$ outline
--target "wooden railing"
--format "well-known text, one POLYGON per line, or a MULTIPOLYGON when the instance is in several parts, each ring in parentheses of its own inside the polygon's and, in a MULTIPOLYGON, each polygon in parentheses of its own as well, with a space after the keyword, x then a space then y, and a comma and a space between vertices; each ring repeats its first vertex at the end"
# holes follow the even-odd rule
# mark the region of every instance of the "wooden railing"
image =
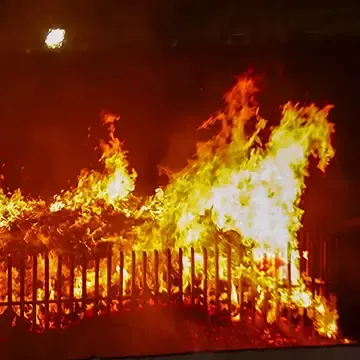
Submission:
MULTIPOLYGON (((0 283, 0 308, 16 308, 18 319, 21 323, 25 321, 30 322, 33 330, 37 330, 40 316, 42 326, 46 331, 50 327, 62 327, 62 316, 71 316, 80 312, 86 313, 87 305, 92 304, 92 315, 114 311, 120 311, 127 307, 131 309, 147 305, 168 305, 172 304, 196 306, 207 311, 210 303, 215 314, 226 311, 230 314, 235 305, 241 318, 245 310, 254 320, 257 312, 255 301, 249 301, 248 307, 244 306, 244 295, 246 291, 251 294, 251 299, 255 300, 257 285, 247 282, 242 278, 236 279, 233 273, 235 261, 239 261, 240 250, 228 245, 221 255, 226 258, 226 279, 220 279, 219 250, 217 246, 211 251, 213 264, 212 276, 209 278, 209 249, 203 249, 202 254, 201 269, 197 268, 195 251, 192 247, 186 255, 189 262, 189 271, 186 275, 188 280, 184 289, 184 250, 158 252, 124 252, 108 244, 105 250, 93 252, 90 259, 86 252, 80 253, 57 254, 55 259, 47 253, 39 254, 23 250, 8 254, 2 269, 6 269, 7 287, 0 283), (88 288, 88 280, 89 261, 92 262, 91 270, 94 276, 92 288, 88 288), (81 278, 81 295, 75 293, 75 269, 77 273, 77 279, 81 278), (234 285, 237 293, 237 305, 232 297, 234 285), (199 271, 202 275, 201 287, 197 278, 199 271), (41 261, 41 276, 39 276, 39 261, 41 261), (176 279, 172 276, 176 265, 176 279), (66 282, 68 291, 64 291, 64 282, 66 282), (56 270, 51 266, 56 263, 56 270)), ((330 293, 327 284, 336 283, 338 269, 337 242, 318 238, 312 242, 308 234, 300 237, 299 244, 300 253, 305 255, 300 258, 300 268, 304 278, 313 294, 319 293, 327 297, 330 293)), ((279 286, 288 286, 291 293, 291 263, 289 258, 287 269, 288 280, 282 285, 274 272, 275 283, 279 286)), ((263 316, 266 321, 268 306, 265 302, 263 309, 263 316)), ((276 313, 277 322, 281 315, 277 306, 276 313)), ((287 316, 291 318, 290 311, 287 316)))

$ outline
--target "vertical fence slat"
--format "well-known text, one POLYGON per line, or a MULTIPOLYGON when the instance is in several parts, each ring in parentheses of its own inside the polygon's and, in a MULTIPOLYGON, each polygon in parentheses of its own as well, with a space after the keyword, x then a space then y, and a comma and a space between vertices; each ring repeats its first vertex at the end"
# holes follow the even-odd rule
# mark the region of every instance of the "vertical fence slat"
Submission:
POLYGON ((277 327, 279 326, 280 316, 280 308, 279 289, 279 271, 278 267, 279 261, 279 252, 277 249, 275 252, 274 265, 274 269, 275 289, 275 323, 277 327))
POLYGON ((269 302, 270 294, 269 289, 267 286, 264 290, 264 308, 263 310, 264 324, 268 324, 268 320, 269 306, 269 302))
POLYGON ((219 292, 220 285, 219 282, 219 254, 218 243, 216 240, 215 249, 215 305, 216 313, 218 313, 220 309, 219 292))
POLYGON ((158 303, 159 293, 159 254, 157 250, 155 250, 154 253, 154 301, 156 305, 158 303))
POLYGON ((58 315, 57 320, 57 327, 59 328, 61 327, 62 311, 62 256, 58 254, 57 278, 57 311, 58 315))
POLYGON ((292 322, 292 314, 291 307, 292 287, 292 269, 291 271, 292 263, 292 247, 290 242, 288 242, 287 251, 287 268, 288 288, 288 300, 287 317, 289 324, 292 322))
MULTIPOLYGON (((328 264, 332 250, 337 250, 338 243, 331 243, 331 249, 328 242, 322 237, 316 244, 307 234, 306 238, 301 234, 300 246, 301 254, 303 249, 308 251, 308 260, 301 259, 302 268, 310 275, 311 291, 314 305, 315 297, 319 290, 327 293, 326 282, 331 280, 330 271, 328 264), (318 277, 324 284, 318 284, 318 277)), ((37 317, 38 297, 37 293, 38 273, 37 269, 38 263, 37 254, 29 258, 32 259, 32 299, 31 303, 33 308, 32 317, 33 331, 36 327, 37 317)), ((45 293, 44 297, 45 311, 44 323, 45 329, 49 328, 50 273, 49 255, 45 254, 44 258, 45 274, 45 293)), ((228 244, 227 249, 227 304, 230 315, 233 306, 232 299, 233 280, 232 271, 232 248, 228 244)), ((26 257, 23 250, 20 254, 20 319, 24 320, 25 314, 25 265, 26 257)), ((63 259, 60 254, 58 258, 57 279, 56 287, 57 293, 56 300, 58 312, 57 327, 61 326, 62 304, 62 265, 63 259)), ((279 258, 279 252, 275 253, 273 274, 275 281, 275 305, 276 323, 279 323, 280 313, 279 308, 280 300, 279 289, 280 283, 278 266, 279 258)), ((220 283, 219 250, 217 242, 215 248, 215 301, 216 311, 220 311, 220 283)), ((106 294, 107 304, 107 311, 111 312, 112 262, 112 247, 108 247, 107 256, 107 290, 106 294)), ((190 258, 191 282, 191 304, 196 305, 196 266, 195 249, 191 248, 190 258)), ((146 302, 148 290, 148 256, 145 250, 142 254, 142 292, 143 302, 146 302)), ((203 296, 204 306, 207 306, 208 298, 208 256, 207 249, 203 248, 203 267, 204 271, 203 284, 203 296)), ((292 292, 292 250, 290 242, 287 249, 287 272, 288 300, 290 305, 292 292)), ((166 249, 167 275, 167 291, 169 304, 172 297, 172 260, 171 249, 166 249)), ((95 255, 95 306, 97 315, 100 298, 99 290, 100 264, 100 258, 98 250, 95 255)), ((70 312, 74 312, 74 286, 75 254, 70 254, 70 292, 69 296, 70 312)), ((135 307, 137 298, 136 279, 136 253, 132 250, 131 274, 132 300, 132 307, 135 307)), ((11 254, 7 258, 7 287, 9 308, 12 304, 12 276, 13 258, 11 254)), ((119 299, 120 305, 122 304, 124 289, 124 253, 120 250, 119 299)), ((154 251, 154 266, 155 276, 154 283, 155 303, 158 299, 159 285, 159 253, 154 251)), ((179 301, 183 301, 183 250, 179 249, 178 257, 179 267, 179 301)), ((87 290, 86 286, 87 274, 87 260, 84 255, 82 271, 82 299, 83 307, 87 299, 87 290)), ((240 274, 238 291, 239 295, 240 315, 243 302, 243 279, 240 274)), ((252 304, 253 318, 255 321, 256 309, 256 293, 252 283, 252 304)), ((287 320, 292 323, 292 315, 291 308, 287 307, 287 320)), ((303 332, 304 320, 303 313, 300 314, 299 325, 303 332)), ((269 294, 268 292, 265 296, 265 306, 264 311, 265 319, 268 310, 266 298, 269 294)), ((253 273, 256 265, 252 254, 251 261, 251 266, 253 273)))
POLYGON ((171 280, 172 269, 171 258, 171 253, 170 249, 167 249, 167 286, 168 304, 172 303, 171 302, 172 295, 171 290, 172 283, 171 280))
POLYGON ((100 256, 99 249, 96 249, 95 254, 95 290, 95 305, 94 309, 95 314, 93 315, 97 316, 99 311, 99 304, 100 300, 99 285, 100 260, 100 256))
POLYGON ((146 304, 146 300, 148 292, 147 289, 147 255, 146 251, 143 251, 142 271, 142 291, 143 303, 146 304))
POLYGON ((69 299, 69 304, 71 317, 71 319, 74 313, 74 292, 75 280, 74 276, 75 262, 75 254, 71 253, 70 256, 70 287, 69 292, 70 290, 69 299))
POLYGON ((203 250, 203 257, 204 275, 204 281, 203 285, 204 297, 204 304, 206 311, 208 308, 208 255, 207 250, 205 247, 203 250))
POLYGON ((25 306, 24 302, 25 300, 25 253, 23 249, 20 253, 20 320, 22 324, 24 320, 25 306))
POLYGON ((194 306, 195 302, 195 252, 193 247, 191 248, 190 261, 191 280, 191 305, 194 306))
POLYGON ((87 254, 84 252, 82 259, 82 308, 85 313, 86 313, 87 303, 87 254))
POLYGON ((32 282, 32 330, 36 332, 37 314, 37 272, 38 268, 37 261, 37 255, 33 255, 32 262, 32 273, 33 277, 32 282))
POLYGON ((238 282, 238 297, 239 315, 240 319, 243 320, 243 299, 244 301, 243 294, 243 275, 241 271, 240 276, 238 282))
POLYGON ((181 247, 179 250, 179 260, 178 258, 179 264, 179 300, 181 306, 183 303, 183 251, 181 247))
POLYGON ((119 309, 122 309, 123 300, 124 286, 124 255, 123 251, 120 251, 120 255, 119 274, 119 309))
POLYGON ((11 252, 8 256, 7 261, 7 275, 8 285, 7 283, 8 300, 9 308, 12 308, 13 297, 12 292, 13 294, 12 287, 12 281, 13 255, 11 252))
POLYGON ((251 311, 252 320, 255 324, 256 318, 256 295, 257 291, 255 281, 254 281, 256 274, 256 265, 254 257, 254 253, 252 251, 251 258, 251 273, 252 277, 251 284, 251 300, 252 298, 251 307, 251 311))
POLYGON ((314 255, 315 248, 313 238, 310 242, 310 248, 311 252, 310 257, 311 265, 310 263, 311 269, 311 276, 312 282, 311 280, 312 298, 312 307, 313 313, 312 332, 312 337, 314 340, 316 335, 315 331, 314 320, 316 315, 315 312, 315 305, 316 285, 316 270, 315 272, 316 267, 315 254, 314 255))
POLYGON ((232 309, 232 249, 230 245, 228 245, 227 253, 227 274, 227 294, 228 308, 229 314, 231 317, 232 309))
POLYGON ((44 257, 44 271, 45 291, 45 300, 44 298, 45 304, 44 302, 45 308, 44 318, 45 322, 45 330, 49 330, 49 309, 50 289, 50 272, 49 255, 47 252, 44 257))
POLYGON ((131 273, 131 307, 134 309, 136 306, 136 255, 135 251, 132 251, 131 273))
POLYGON ((112 261, 113 251, 112 244, 109 244, 109 246, 107 250, 107 294, 107 301, 106 303, 107 307, 107 311, 109 314, 111 310, 112 300, 111 292, 112 288, 112 261))
MULTIPOLYGON (((243 320, 243 314, 244 294, 244 283, 243 274, 241 271, 240 275, 238 288, 239 304, 239 311, 240 319, 243 320)), ((244 256, 244 252, 242 244, 241 246, 240 244, 238 248, 239 264, 243 264, 244 256)))
MULTIPOLYGON (((264 320, 264 324, 267 324, 268 313, 269 301, 269 291, 268 286, 265 286, 263 292, 264 290, 264 303, 262 311, 263 316, 264 320)), ((264 263, 264 264, 268 264, 268 258, 266 252, 263 259, 264 263)))

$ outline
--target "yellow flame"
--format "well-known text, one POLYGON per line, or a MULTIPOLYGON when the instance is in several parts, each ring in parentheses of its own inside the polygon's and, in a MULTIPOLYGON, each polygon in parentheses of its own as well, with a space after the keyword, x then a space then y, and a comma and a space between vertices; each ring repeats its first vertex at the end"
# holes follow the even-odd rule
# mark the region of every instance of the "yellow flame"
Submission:
POLYGON ((116 210, 122 212, 127 213, 124 201, 135 188, 135 180, 137 175, 134 170, 130 174, 127 169, 128 165, 126 154, 122 149, 122 145, 118 138, 114 136, 115 128, 114 123, 120 119, 117 116, 106 114, 103 119, 103 123, 109 126, 109 142, 102 141, 100 145, 102 151, 102 155, 99 161, 103 163, 105 167, 105 173, 100 173, 96 171, 82 170, 78 179, 78 183, 76 188, 66 191, 59 195, 55 196, 54 201, 50 206, 50 211, 55 212, 63 209, 72 210, 80 210, 87 218, 93 214, 100 214, 105 209, 104 205, 111 206, 116 210))
MULTIPOLYGON (((88 247, 95 241, 116 241, 124 250, 132 248, 138 251, 183 247, 183 288, 189 284, 193 275, 203 284, 205 275, 209 278, 209 288, 213 286, 215 268, 214 251, 219 250, 219 279, 226 279, 229 271, 226 258, 229 252, 235 255, 234 249, 243 248, 244 254, 240 261, 233 261, 231 271, 235 279, 241 276, 251 282, 251 286, 257 297, 256 305, 259 310, 270 292, 269 321, 273 321, 276 301, 312 312, 317 331, 324 336, 333 337, 337 332, 337 312, 320 295, 313 298, 300 275, 298 237, 303 211, 300 207, 300 199, 304 190, 310 157, 317 159, 319 168, 324 172, 335 152, 330 141, 335 128, 327 119, 330 106, 320 109, 313 105, 303 107, 298 104, 287 103, 283 107, 279 125, 272 129, 270 137, 266 137, 267 121, 261 117, 255 97, 258 90, 253 79, 245 76, 225 96, 226 108, 202 124, 200 129, 206 129, 220 121, 221 128, 217 135, 206 142, 198 144, 196 155, 183 170, 174 174, 168 171, 169 179, 168 185, 155 191, 154 195, 144 199, 134 196, 136 172, 128 170, 128 161, 121 142, 115 135, 115 124, 119 117, 111 114, 104 115, 103 120, 109 131, 109 139, 100 143, 102 154, 99 161, 104 165, 104 172, 82 169, 76 186, 55 196, 52 203, 24 198, 19 190, 10 195, 0 191, 0 226, 2 233, 1 246, 5 246, 5 237, 11 238, 9 231, 13 223, 30 218, 33 224, 25 230, 24 238, 29 242, 35 240, 55 248, 51 240, 86 225, 82 240, 88 247), (114 231, 106 232, 108 213, 122 215, 135 221, 120 234, 114 231), (76 220, 67 220, 55 225, 42 224, 33 213, 52 216, 66 211, 76 220), (194 247, 196 272, 192 275, 189 247, 194 247), (208 251, 208 274, 203 274, 204 260, 202 253, 203 247, 208 251), (291 293, 287 286, 287 262, 291 258, 291 293)), ((82 297, 82 269, 76 266, 74 297, 82 297)), ((87 271, 87 289, 94 291, 95 274, 93 265, 87 271)), ((101 263, 99 280, 104 292, 106 287, 106 264, 101 263)), ((228 289, 234 305, 239 301, 236 286, 233 282, 228 289)), ((126 262, 123 277, 125 287, 131 278, 129 266, 126 262)), ((56 279, 56 263, 51 259, 51 279, 56 279)), ((112 280, 118 283, 120 268, 113 268, 112 280)), ((1 278, 0 297, 6 290, 6 281, 1 278)), ((162 290, 167 289, 163 281, 158 285, 162 290)), ((51 297, 56 290, 51 285, 51 297)), ((14 272, 14 282, 19 277, 14 272)), ((233 320, 240 319, 236 313, 233 320)), ((136 271, 141 272, 136 264, 136 271)))

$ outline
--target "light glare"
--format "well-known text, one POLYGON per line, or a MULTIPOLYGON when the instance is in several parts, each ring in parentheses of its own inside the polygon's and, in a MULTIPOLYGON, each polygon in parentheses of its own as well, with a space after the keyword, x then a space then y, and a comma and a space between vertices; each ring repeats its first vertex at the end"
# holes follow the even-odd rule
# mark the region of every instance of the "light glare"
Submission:
POLYGON ((52 49, 58 49, 62 47, 64 43, 66 31, 63 29, 58 29, 60 28, 56 29, 49 29, 45 42, 47 48, 52 49))

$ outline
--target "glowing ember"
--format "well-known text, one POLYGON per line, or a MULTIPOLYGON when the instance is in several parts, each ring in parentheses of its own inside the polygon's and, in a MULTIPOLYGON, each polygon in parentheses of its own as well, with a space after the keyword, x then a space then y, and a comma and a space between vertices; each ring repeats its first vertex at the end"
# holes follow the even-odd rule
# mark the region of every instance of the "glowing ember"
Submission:
MULTIPOLYGON (((100 161, 104 166, 104 171, 82 170, 76 187, 56 195, 51 203, 24 198, 19 190, 13 194, 0 193, 0 221, 3 250, 10 249, 15 242, 25 239, 25 243, 34 246, 45 245, 49 255, 50 280, 49 299, 54 300, 60 294, 57 282, 57 254, 62 250, 75 252, 81 246, 81 252, 88 251, 87 271, 82 271, 82 260, 73 262, 74 278, 74 299, 83 299, 84 279, 89 296, 95 292, 106 299, 113 290, 109 285, 109 271, 111 283, 118 289, 121 278, 125 297, 139 289, 139 294, 149 294, 175 292, 182 288, 181 298, 185 303, 191 301, 186 290, 196 278, 198 289, 211 299, 215 277, 221 280, 241 278, 245 287, 243 300, 239 298, 239 282, 235 281, 218 290, 220 301, 230 303, 226 310, 235 322, 239 319, 240 302, 256 302, 256 311, 263 311, 266 305, 266 320, 271 323, 276 320, 278 309, 290 308, 313 319, 318 333, 329 338, 337 335, 337 313, 319 293, 314 294, 307 288, 300 272, 300 253, 298 249, 298 238, 303 210, 299 207, 311 155, 318 160, 318 168, 324 172, 334 153, 330 138, 335 129, 327 119, 330 106, 320 109, 313 105, 305 107, 290 103, 284 104, 280 124, 273 129, 269 138, 265 138, 266 120, 261 118, 255 96, 258 91, 252 78, 243 77, 225 97, 226 108, 201 125, 201 130, 221 122, 221 131, 207 142, 198 144, 196 155, 181 172, 173 174, 168 171, 169 181, 167 186, 157 189, 153 196, 142 198, 135 196, 136 171, 128 171, 128 163, 121 143, 115 135, 115 123, 120 118, 110 114, 103 116, 103 124, 109 127, 109 140, 100 142, 102 154, 100 161), (132 263, 115 252, 110 268, 104 258, 96 265, 91 249, 104 242, 111 242, 125 254, 134 250, 132 263), (156 250, 160 252, 147 260, 149 274, 143 278, 145 272, 140 254, 145 250, 151 255, 156 250), (177 276, 181 262, 182 278, 177 276), (99 279, 95 275, 95 267, 99 268, 99 279), (203 291, 206 279, 208 294, 203 291), (233 260, 229 267, 228 258, 230 254, 233 260), (118 264, 124 262, 123 273, 118 264), (161 253, 169 248, 168 256, 161 253), (169 264, 174 273, 168 274, 169 264), (183 255, 176 255, 180 247, 183 255), (136 280, 131 274, 136 270, 136 280), (207 256, 202 255, 205 247, 207 256), (158 274, 154 277, 154 268, 158 274)), ((71 263, 63 261, 62 293, 69 298, 71 263)), ((13 301, 19 298, 19 269, 13 266, 13 301)), ((45 264, 43 255, 38 255, 38 279, 44 278, 45 264)), ((7 280, 1 277, 0 298, 7 300, 7 280)), ((46 291, 44 281, 38 283, 38 299, 43 299, 46 291)), ((39 327, 43 322, 43 313, 36 316, 39 327)), ((122 299, 107 305, 116 309, 122 299)), ((57 312, 56 305, 52 303, 50 312, 57 312)), ((31 292, 25 294, 26 299, 31 300, 31 292)), ((308 251, 301 254, 307 260, 308 251)), ((32 279, 30 274, 24 278, 32 279)))
POLYGON ((45 42, 46 46, 50 49, 58 49, 62 47, 64 43, 65 39, 66 31, 63 29, 49 29, 45 42))

